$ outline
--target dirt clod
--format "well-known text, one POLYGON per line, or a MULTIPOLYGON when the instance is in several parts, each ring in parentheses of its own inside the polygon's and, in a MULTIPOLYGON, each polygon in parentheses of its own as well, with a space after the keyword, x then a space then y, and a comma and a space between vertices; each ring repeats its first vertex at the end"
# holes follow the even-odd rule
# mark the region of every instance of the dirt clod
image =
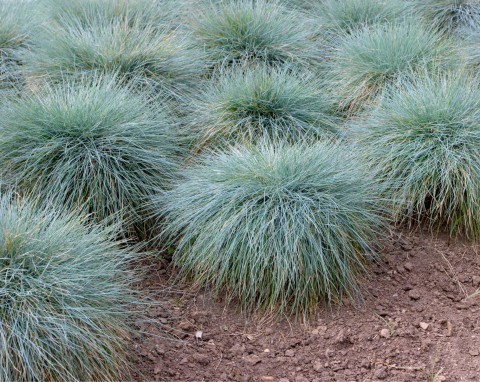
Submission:
POLYGON ((382 329, 380 332, 380 336, 387 339, 390 338, 390 331, 387 329, 382 329))
POLYGON ((408 292, 408 296, 413 300, 418 300, 422 297, 421 296, 420 292, 416 289, 413 289, 408 292))

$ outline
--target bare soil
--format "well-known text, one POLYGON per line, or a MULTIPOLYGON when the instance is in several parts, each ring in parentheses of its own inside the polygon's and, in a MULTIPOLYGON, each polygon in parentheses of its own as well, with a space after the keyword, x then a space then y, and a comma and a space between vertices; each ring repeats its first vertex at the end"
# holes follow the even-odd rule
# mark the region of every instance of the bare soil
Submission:
POLYGON ((138 336, 132 345, 135 381, 190 382, 375 382, 379 381, 400 382, 480 381, 480 297, 470 296, 480 288, 480 255, 470 243, 451 242, 445 237, 433 237, 424 233, 399 232, 383 247, 383 264, 371 266, 372 276, 366 288, 363 302, 319 310, 318 315, 307 322, 285 320, 280 322, 262 318, 246 317, 234 307, 226 307, 220 302, 215 302, 204 292, 195 294, 171 284, 170 277, 172 270, 164 265, 150 272, 145 287, 151 290, 179 289, 179 293, 161 292, 156 297, 163 305, 152 309, 148 314, 152 320, 143 320, 136 322, 137 329, 148 334, 138 336), (165 336, 165 327, 170 328, 171 339, 165 336))

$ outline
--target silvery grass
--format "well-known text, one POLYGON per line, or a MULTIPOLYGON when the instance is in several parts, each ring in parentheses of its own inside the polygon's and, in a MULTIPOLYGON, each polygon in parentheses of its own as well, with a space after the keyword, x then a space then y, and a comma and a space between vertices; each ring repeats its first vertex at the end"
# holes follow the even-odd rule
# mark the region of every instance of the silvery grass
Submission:
POLYGON ((188 0, 41 0, 39 9, 45 10, 45 15, 60 25, 67 25, 71 22, 77 22, 88 27, 95 20, 100 21, 104 20, 117 21, 122 20, 132 24, 140 23, 150 28, 151 24, 160 26, 170 25, 172 28, 176 26, 187 10, 187 5, 193 5, 196 1, 188 0))
POLYGON ((67 76, 75 77, 94 72, 101 72, 109 75, 114 74, 145 89, 166 94, 180 100, 184 93, 191 89, 197 82, 198 77, 203 72, 200 54, 188 46, 184 34, 180 35, 167 26, 152 23, 146 24, 139 20, 134 21, 118 19, 113 20, 105 17, 85 23, 66 20, 62 28, 48 27, 33 40, 34 47, 26 59, 29 63, 27 70, 32 77, 44 77, 53 82, 58 81, 67 76))
POLYGON ((128 269, 137 255, 130 250, 122 249, 114 242, 111 230, 93 226, 85 226, 83 221, 71 216, 63 216, 53 209, 42 211, 36 209, 28 202, 12 198, 10 194, 4 194, 0 200, 0 380, 41 382, 58 381, 113 381, 126 380, 129 368, 126 358, 126 345, 130 331, 128 324, 132 315, 130 303, 138 303, 131 286, 137 277, 128 269))
POLYGON ((120 217, 127 229, 142 221, 141 209, 145 199, 172 178, 175 168, 174 161, 178 147, 172 129, 176 126, 160 103, 154 105, 150 99, 135 93, 132 89, 115 85, 115 79, 103 79, 98 77, 93 79, 85 79, 78 83, 64 82, 59 87, 49 86, 33 94, 26 94, 20 99, 14 99, 5 106, 0 114, 0 153, 1 173, 23 192, 35 194, 40 200, 57 202, 72 210, 84 207, 96 221, 103 221, 113 216, 120 217))
POLYGON ((473 30, 464 31, 464 42, 461 49, 464 57, 463 57, 467 66, 472 67, 476 70, 480 65, 480 27, 479 29, 473 30))
POLYGON ((463 235, 474 240, 480 239, 480 90, 478 78, 460 72, 453 74, 434 74, 418 76, 402 81, 401 88, 391 87, 386 92, 379 106, 363 121, 357 127, 359 133, 358 144, 377 175, 388 187, 387 194, 391 196, 395 206, 397 221, 413 225, 418 221, 425 221, 433 229, 447 229, 452 236, 463 235))
POLYGON ((420 23, 414 21, 381 25, 377 25, 359 30, 351 34, 344 34, 336 39, 331 58, 329 74, 331 78, 331 88, 339 94, 341 107, 354 110, 371 101, 379 94, 386 85, 393 83, 401 76, 410 71, 417 71, 432 67, 453 65, 455 53, 453 43, 432 29, 425 26, 420 23))
POLYGON ((200 146, 226 143, 249 143, 269 138, 275 141, 289 141, 314 140, 328 137, 332 138, 339 135, 335 110, 334 96, 327 93, 321 81, 314 75, 299 71, 288 66, 282 68, 260 65, 253 67, 236 67, 211 82, 193 103, 194 127, 200 146))
POLYGON ((387 1, 381 0, 326 0, 315 2, 312 8, 320 23, 322 28, 333 33, 347 33, 354 32, 363 27, 370 27, 377 24, 382 24, 387 22, 391 23, 405 17, 409 14, 409 3, 404 0, 391 0, 387 1))
POLYGON ((428 22, 432 23, 441 30, 448 33, 455 33, 467 29, 476 29, 480 28, 480 1, 476 0, 420 0, 418 5, 414 5, 421 10, 428 22))
POLYGON ((277 1, 259 0, 234 0, 213 2, 198 8, 191 20, 192 35, 194 43, 206 53, 208 62, 219 70, 234 64, 243 64, 263 62, 278 64, 289 62, 299 66, 310 65, 316 66, 322 58, 315 40, 315 25, 311 24, 303 14, 287 8, 277 1))
POLYGON ((354 296, 359 290, 358 282, 373 251, 377 232, 384 228, 382 204, 377 187, 348 149, 329 143, 289 146, 263 143, 256 147, 249 146, 232 148, 224 152, 211 152, 206 154, 194 165, 184 170, 183 176, 170 191, 161 197, 159 214, 164 220, 164 235, 176 241, 174 261, 182 276, 191 277, 197 285, 205 286, 230 301, 238 299, 244 311, 283 314, 307 314, 312 312, 319 302, 339 301, 345 296, 354 296))
POLYGON ((33 26, 33 22, 27 18, 27 9, 25 3, 16 1, 5 0, 0 2, 0 91, 4 91, 18 85, 20 78, 17 67, 20 62, 19 53, 23 49, 27 48, 30 35, 30 30, 33 26))

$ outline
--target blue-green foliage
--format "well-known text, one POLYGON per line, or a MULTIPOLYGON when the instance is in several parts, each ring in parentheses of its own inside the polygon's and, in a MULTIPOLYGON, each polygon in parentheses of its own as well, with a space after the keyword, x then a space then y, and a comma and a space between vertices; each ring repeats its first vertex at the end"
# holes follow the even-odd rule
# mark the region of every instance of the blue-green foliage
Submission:
POLYGON ((11 194, 0 196, 0 380, 42 382, 65 381, 79 382, 88 381, 101 381, 112 382, 127 379, 129 368, 126 355, 126 348, 130 330, 128 324, 131 314, 131 308, 136 299, 132 287, 137 277, 128 269, 135 256, 130 250, 120 249, 112 239, 112 231, 85 225, 78 218, 62 216, 53 210, 39 211, 27 202, 12 199, 11 194))
POLYGON ((379 197, 379 189, 347 149, 328 143, 320 143, 311 146, 299 145, 292 146, 263 144, 258 147, 236 147, 222 153, 207 153, 199 163, 185 170, 173 189, 160 198, 159 216, 164 218, 165 235, 177 239, 174 260, 184 276, 192 276, 196 282, 232 299, 238 299, 246 311, 271 311, 277 314, 306 314, 312 311, 320 301, 336 301, 346 295, 353 296, 358 290, 357 281, 372 253, 376 232, 383 228, 383 202, 379 197))
POLYGON ((246 143, 256 142, 267 138, 277 142, 286 141, 293 142, 305 140, 311 141, 327 137, 332 138, 338 136, 334 97, 329 94, 317 76, 296 70, 288 66, 283 68, 270 68, 264 65, 249 68, 237 67, 225 73, 216 81, 212 81, 197 98, 192 107, 192 114, 194 118, 195 132, 201 145, 206 145, 241 142, 246 143))
POLYGON ((201 7, 192 19, 193 41, 200 48, 205 51, 208 62, 215 68, 220 69, 235 64, 243 64, 265 62, 271 64, 281 64, 287 62, 302 66, 308 65, 315 66, 322 58, 315 39, 316 26, 304 18, 302 14, 287 8, 277 1, 259 0, 234 0, 228 1, 212 2, 201 7))
POLYGON ((178 145, 174 137, 174 125, 165 108, 125 87, 118 86, 113 79, 85 79, 80 83, 66 82, 57 87, 48 87, 34 94, 25 94, 23 98, 11 101, 1 112, 0 123, 0 153, 1 173, 23 192, 33 194, 38 200, 59 202, 69 209, 86 209, 97 222, 114 217, 120 217, 128 226, 142 220, 140 212, 146 199, 173 176, 178 145))
POLYGON ((393 199, 398 220, 412 224, 425 220, 430 227, 440 229, 446 228, 452 236, 463 235, 476 240, 480 239, 480 206, 478 200, 480 189, 480 88, 478 78, 459 72, 446 74, 432 74, 412 78, 402 83, 402 88, 393 87, 388 89, 380 105, 364 120, 357 127, 359 133, 358 146, 365 154, 378 178, 388 186, 386 192, 393 199))

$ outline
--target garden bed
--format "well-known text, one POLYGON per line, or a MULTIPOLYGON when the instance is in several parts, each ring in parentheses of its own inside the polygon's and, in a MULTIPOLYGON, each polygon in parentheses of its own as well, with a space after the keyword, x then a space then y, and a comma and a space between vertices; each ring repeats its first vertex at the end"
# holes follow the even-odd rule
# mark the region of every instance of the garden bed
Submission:
POLYGON ((480 373, 480 296, 467 298, 480 287, 480 259, 471 244, 451 241, 446 237, 433 238, 427 234, 398 232, 383 249, 384 263, 374 267, 363 302, 323 309, 307 322, 286 320, 277 322, 264 318, 248 319, 233 306, 225 308, 223 304, 213 302, 205 292, 193 293, 170 282, 171 269, 160 266, 149 274, 145 287, 157 291, 168 287, 179 291, 157 296, 165 309, 156 308, 150 313, 152 317, 173 328, 173 338, 165 338, 164 327, 137 321, 141 330, 148 333, 136 339, 132 346, 136 370, 135 381, 196 382, 206 381, 297 382, 357 382, 378 381, 401 382, 478 381, 480 373), (195 338, 197 330, 202 332, 202 339, 195 338))

